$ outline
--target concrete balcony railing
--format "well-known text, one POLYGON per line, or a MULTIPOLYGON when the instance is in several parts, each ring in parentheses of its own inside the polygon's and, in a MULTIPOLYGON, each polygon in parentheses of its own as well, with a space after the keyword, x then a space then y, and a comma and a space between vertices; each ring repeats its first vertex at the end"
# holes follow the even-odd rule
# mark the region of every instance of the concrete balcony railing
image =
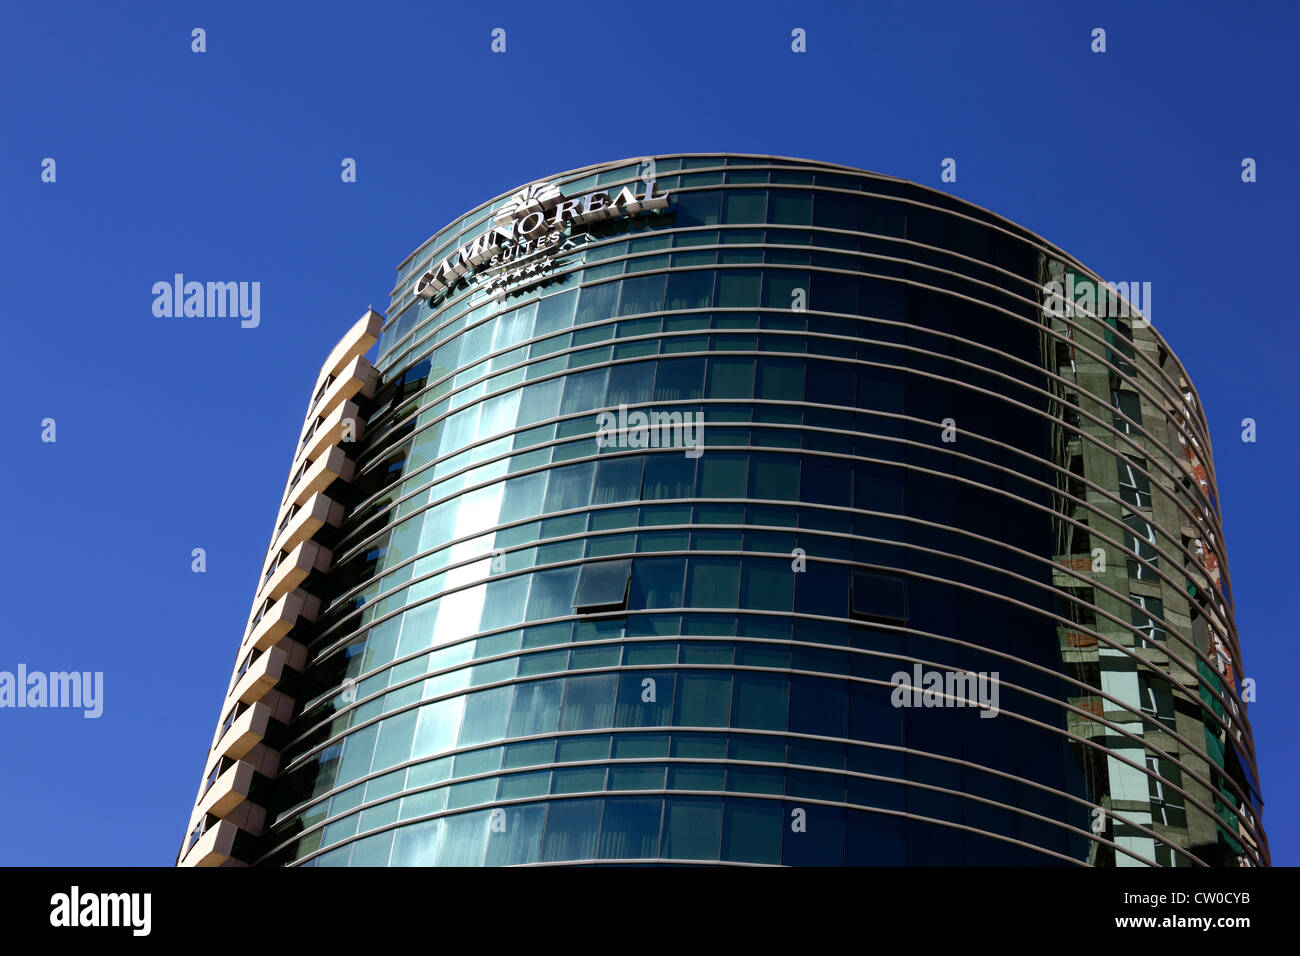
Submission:
POLYGON ((327 415, 343 402, 347 401, 358 395, 368 398, 373 396, 378 382, 378 373, 363 355, 357 355, 344 367, 340 373, 325 389, 313 403, 307 417, 327 415))
POLYGON ((340 444, 351 430, 351 440, 359 440, 363 434, 364 424, 357 405, 348 400, 337 405, 332 412, 325 416, 295 458, 295 465, 305 458, 314 461, 329 447, 340 444))
POLYGON ((255 773, 253 766, 246 762, 240 761, 233 764, 218 776, 212 787, 204 794, 196 809, 196 813, 201 815, 210 813, 219 818, 226 818, 247 798, 255 773))
POLYGON ((313 538, 327 525, 337 527, 344 518, 344 507, 324 494, 335 481, 351 482, 356 466, 340 445, 361 437, 365 424, 354 398, 373 398, 380 376, 364 355, 378 341, 384 317, 370 308, 333 347, 316 378, 301 440, 286 486, 267 559, 228 690, 222 721, 216 731, 179 865, 192 866, 246 865, 232 855, 245 837, 261 833, 267 812, 249 796, 261 777, 275 778, 281 755, 266 741, 267 732, 288 722, 295 703, 278 685, 306 662, 306 646, 286 637, 301 620, 314 621, 320 609, 320 598, 300 588, 313 572, 330 569, 333 553, 313 538))
POLYGON ((312 496, 287 520, 273 545, 273 549, 278 550, 292 549, 302 542, 313 537, 320 528, 326 525, 336 528, 342 520, 345 510, 341 504, 318 492, 312 496))
POLYGON ((318 597, 301 590, 295 590, 279 598, 261 617, 250 622, 248 635, 245 640, 244 652, 253 647, 264 650, 277 644, 296 624, 299 620, 314 621, 319 612, 320 602, 318 597))
POLYGON ((369 308, 366 313, 349 329, 330 352, 322 366, 312 392, 313 396, 319 392, 321 386, 332 376, 336 381, 344 377, 346 371, 356 357, 361 356, 378 340, 384 319, 383 315, 369 308))
POLYGON ((222 732, 219 727, 218 737, 214 747, 214 759, 223 757, 233 760, 238 760, 246 754, 265 737, 272 714, 271 707, 259 701, 245 710, 235 718, 229 727, 222 732))
POLYGON ((355 470, 355 464, 338 445, 328 449, 318 458, 313 460, 296 482, 291 480, 278 520, 282 520, 284 509, 294 504, 302 507, 312 495, 325 490, 336 480, 351 481, 355 470))
POLYGON ((268 599, 276 600, 298 587, 313 570, 327 571, 332 562, 332 551, 313 541, 304 541, 281 559, 271 572, 263 577, 257 600, 261 602, 268 599))
MULTIPOLYGON (((273 689, 290 666, 290 648, 285 646, 273 646, 260 654, 237 679, 228 696, 228 700, 233 699, 250 705, 260 700, 273 689)), ((292 641, 285 641, 284 645, 292 645, 292 649, 299 651, 299 657, 305 657, 305 649, 302 645, 292 641)))
POLYGON ((239 831, 235 825, 225 820, 221 820, 204 832, 195 844, 182 855, 180 865, 190 867, 204 867, 219 866, 227 862, 230 858, 235 838, 239 831))

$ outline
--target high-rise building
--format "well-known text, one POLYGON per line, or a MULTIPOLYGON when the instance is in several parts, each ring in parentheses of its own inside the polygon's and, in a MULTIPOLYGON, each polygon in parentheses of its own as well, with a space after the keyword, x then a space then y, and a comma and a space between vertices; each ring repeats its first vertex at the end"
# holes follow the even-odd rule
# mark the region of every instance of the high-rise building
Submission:
POLYGON ((369 310, 331 352, 316 382, 179 863, 183 865, 442 865, 664 862, 851 865, 1263 865, 1268 859, 1208 428, 1190 378, 1150 322, 1149 284, 1107 284, 1064 252, 1008 220, 927 187, 827 163, 749 155, 673 155, 590 165, 500 195, 440 231, 401 264, 386 318, 369 310))

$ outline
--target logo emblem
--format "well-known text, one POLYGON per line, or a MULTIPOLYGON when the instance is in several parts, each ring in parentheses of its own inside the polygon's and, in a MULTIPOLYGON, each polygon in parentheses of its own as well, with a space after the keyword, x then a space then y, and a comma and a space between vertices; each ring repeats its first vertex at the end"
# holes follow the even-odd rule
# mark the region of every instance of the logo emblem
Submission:
POLYGON ((533 212, 544 212, 563 198, 560 189, 549 181, 530 185, 513 195, 495 214, 494 221, 498 226, 504 226, 533 212))

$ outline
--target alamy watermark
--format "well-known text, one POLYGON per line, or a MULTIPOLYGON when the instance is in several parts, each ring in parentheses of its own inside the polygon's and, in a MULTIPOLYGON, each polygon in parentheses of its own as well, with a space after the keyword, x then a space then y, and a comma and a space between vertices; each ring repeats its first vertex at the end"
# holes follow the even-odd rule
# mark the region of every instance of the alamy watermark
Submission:
POLYGON ((160 281, 153 284, 152 293, 155 297, 153 305, 153 315, 160 318, 183 317, 212 318, 239 317, 242 328, 256 328, 260 322, 260 282, 211 282, 185 281, 183 274, 174 274, 172 282, 160 281))
POLYGON ((626 405, 620 404, 617 412, 603 411, 598 416, 597 447, 640 448, 683 447, 687 458, 699 458, 703 450, 701 429, 702 413, 686 411, 671 412, 634 410, 629 412, 626 405))
POLYGON ((50 900, 51 910, 49 921, 51 926, 57 928, 129 928, 136 937, 148 936, 151 932, 152 894, 147 892, 117 893, 83 892, 79 886, 73 885, 67 893, 55 893, 50 900))
POLYGON ((898 671, 891 676, 891 683, 895 686, 891 694, 891 703, 895 708, 912 707, 980 707, 980 718, 993 718, 999 714, 999 671, 990 673, 947 670, 925 670, 919 662, 914 664, 912 672, 898 671))
POLYGON ((97 720, 103 713, 103 672, 29 672, 25 664, 19 663, 16 672, 0 671, 0 708, 67 708, 82 709, 84 718, 97 720))
POLYGON ((1043 291, 1045 296, 1044 309, 1050 315, 1057 318, 1088 316, 1099 318, 1133 318, 1135 325, 1151 324, 1152 318, 1152 285, 1151 281, 1137 282, 1099 282, 1084 278, 1076 278, 1075 273, 1069 273, 1064 284, 1054 279, 1043 284, 1043 291))

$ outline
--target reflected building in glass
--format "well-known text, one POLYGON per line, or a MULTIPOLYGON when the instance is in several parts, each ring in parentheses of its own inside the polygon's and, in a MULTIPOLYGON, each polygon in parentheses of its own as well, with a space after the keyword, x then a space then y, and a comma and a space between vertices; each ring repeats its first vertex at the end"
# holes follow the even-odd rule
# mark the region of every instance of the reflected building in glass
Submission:
POLYGON ((601 164, 553 176, 495 198, 433 236, 401 265, 386 318, 369 310, 330 354, 315 385, 179 865, 408 865, 629 864, 1255 866, 1269 863, 1206 418, 1183 367, 1130 301, 1060 249, 997 215, 923 186, 826 163, 748 155, 673 155, 601 164))

